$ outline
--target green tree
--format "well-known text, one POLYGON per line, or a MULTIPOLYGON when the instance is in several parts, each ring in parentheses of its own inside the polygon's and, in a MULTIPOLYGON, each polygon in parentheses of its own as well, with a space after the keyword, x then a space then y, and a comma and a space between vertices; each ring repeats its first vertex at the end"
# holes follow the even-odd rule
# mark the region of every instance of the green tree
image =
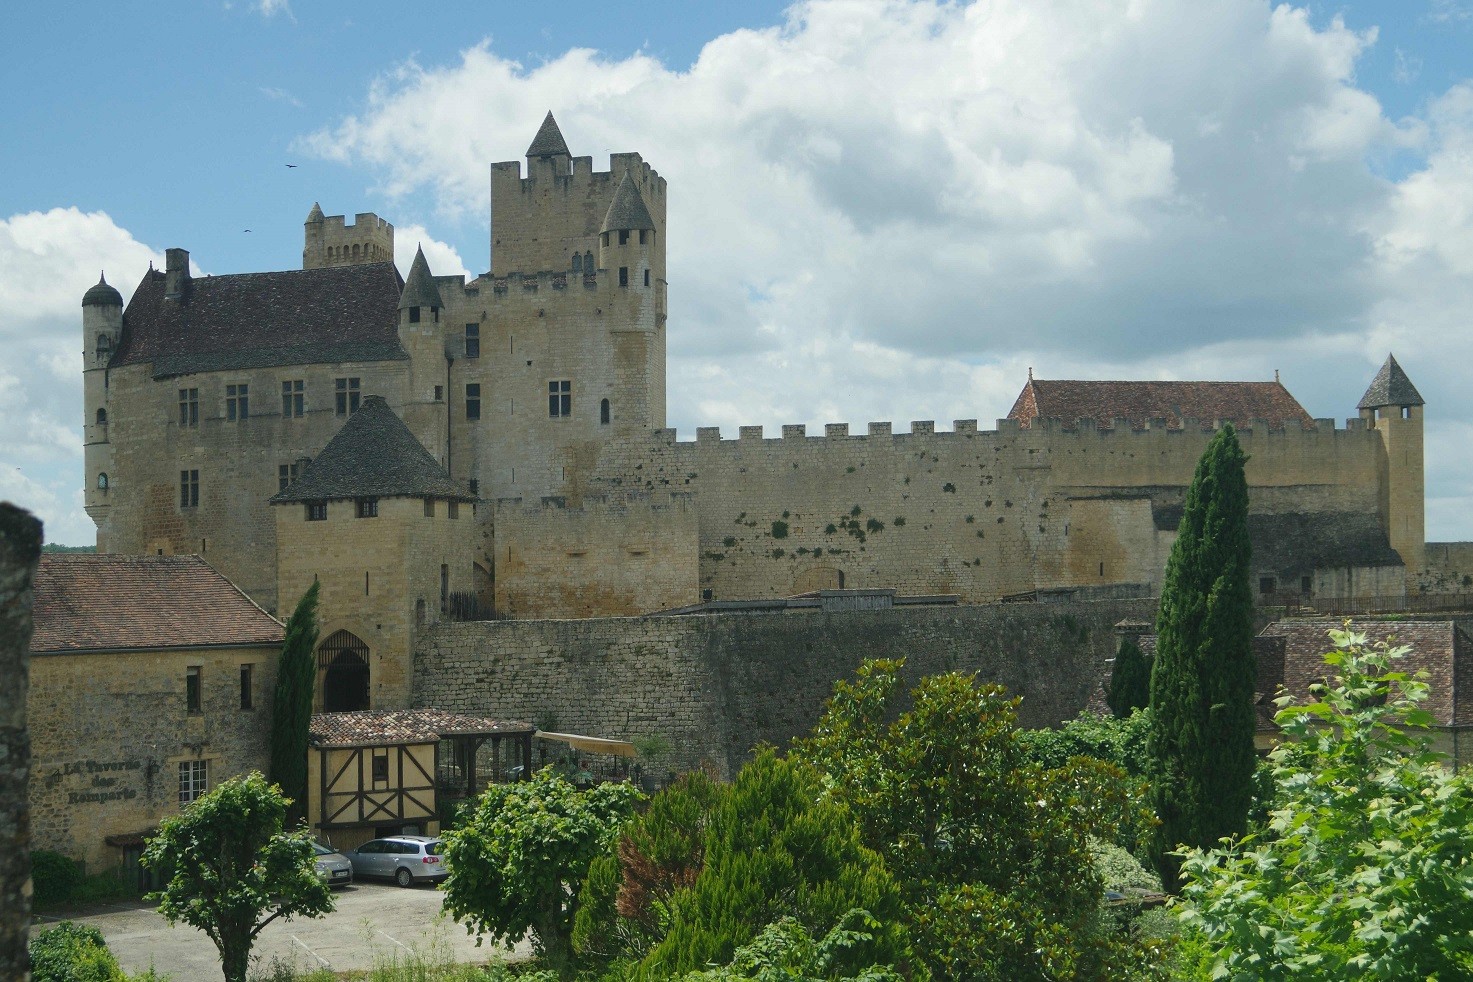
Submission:
POLYGON ((308 744, 316 675, 315 651, 318 635, 316 613, 319 585, 315 580, 298 602, 286 626, 285 639, 278 664, 273 705, 270 772, 271 778, 288 798, 288 821, 294 826, 306 817, 308 744))
POLYGON ((868 965, 855 970, 845 966, 855 960, 854 953, 871 949, 885 926, 865 911, 851 910, 824 936, 816 938, 795 918, 783 918, 767 926, 750 942, 738 948, 729 964, 722 968, 686 974, 680 982, 904 982, 905 977, 888 965, 868 965))
POLYGON ((820 774, 806 762, 780 757, 772 748, 763 748, 746 764, 709 813, 699 873, 690 888, 673 891, 668 898, 668 930, 643 959, 634 977, 641 980, 662 980, 730 961, 738 948, 751 942, 769 924, 790 916, 807 931, 822 937, 839 925, 852 909, 868 911, 875 925, 871 940, 832 952, 834 971, 856 970, 875 963, 896 963, 905 956, 905 934, 898 922, 901 909, 898 888, 877 854, 864 846, 851 814, 840 802, 826 798, 820 774))
POLYGON ((1134 638, 1125 635, 1120 641, 1112 669, 1107 703, 1116 718, 1128 718, 1135 710, 1147 708, 1150 701, 1150 687, 1151 667, 1134 638))
POLYGON ((1102 882, 1090 852, 1090 835, 1108 836, 1139 810, 1122 789, 1127 786, 1123 772, 1103 762, 1075 756, 1059 769, 1032 765, 1016 735, 1016 699, 969 676, 953 674, 924 678, 911 694, 911 709, 899 714, 901 662, 879 661, 863 664, 854 683, 840 682, 812 737, 799 742, 796 752, 827 774, 829 793, 850 804, 866 844, 881 853, 900 886, 915 954, 934 978, 997 980, 1090 979, 1123 972, 1134 954, 1101 925, 1102 882))
POLYGON ((612 850, 620 829, 643 797, 633 786, 621 783, 602 784, 582 792, 550 768, 537 771, 530 781, 490 786, 482 795, 473 814, 460 829, 446 833, 445 861, 451 873, 445 885, 444 909, 478 935, 485 934, 509 947, 529 932, 535 951, 555 963, 567 962, 572 953, 570 938, 584 883, 593 859, 612 850))
POLYGON ((1153 838, 1152 855, 1166 890, 1177 892, 1180 845, 1211 849, 1223 837, 1243 834, 1254 795, 1255 665, 1252 643, 1252 599, 1249 582, 1251 549, 1247 526, 1248 498, 1243 454, 1231 425, 1222 426, 1204 452, 1186 496, 1184 513, 1165 573, 1158 622, 1158 641, 1150 685, 1151 725, 1148 746, 1153 804, 1160 823, 1153 838))
POLYGON ((278 918, 316 917, 335 908, 331 892, 315 873, 310 837, 305 831, 283 832, 287 804, 281 792, 257 772, 223 782, 189 805, 181 815, 164 819, 142 856, 143 866, 171 875, 163 889, 146 897, 170 923, 182 921, 205 933, 218 949, 226 982, 245 982, 251 949, 262 928, 278 918))
POLYGON ((1364 634, 1330 631, 1336 649, 1325 658, 1337 675, 1330 685, 1316 687, 1307 706, 1281 697, 1277 717, 1285 739, 1269 755, 1278 794, 1266 826, 1218 850, 1187 852, 1181 921, 1202 945, 1202 977, 1242 980, 1448 979, 1473 977, 1473 862, 1473 774, 1448 771, 1445 758, 1432 751, 1431 714, 1421 708, 1428 686, 1393 668, 1408 648, 1368 647, 1364 634))

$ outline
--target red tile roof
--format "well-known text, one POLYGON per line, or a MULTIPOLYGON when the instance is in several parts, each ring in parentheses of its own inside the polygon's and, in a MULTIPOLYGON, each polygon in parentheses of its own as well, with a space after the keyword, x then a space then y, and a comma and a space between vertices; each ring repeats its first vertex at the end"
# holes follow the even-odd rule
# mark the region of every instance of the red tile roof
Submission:
POLYGON ((367 711, 317 714, 312 717, 309 730, 311 745, 325 748, 427 743, 437 742, 443 737, 462 735, 531 734, 536 728, 530 723, 494 719, 431 709, 396 711, 367 711))
POLYGON ((51 652, 208 647, 222 645, 281 645, 285 628, 199 557, 173 557, 73 554, 46 554, 41 557, 35 583, 31 652, 51 652))
POLYGON ((1009 413, 1009 418, 1019 420, 1026 427, 1038 418, 1059 418, 1070 429, 1082 418, 1093 419, 1097 427, 1110 428, 1115 419, 1128 419, 1134 428, 1146 427, 1152 419, 1166 419, 1169 429, 1181 429, 1184 418, 1193 418, 1210 427, 1215 420, 1231 421, 1240 427, 1260 418, 1275 426, 1312 424, 1312 418, 1280 382, 1142 381, 1106 381, 1042 380, 1030 378, 1009 413))

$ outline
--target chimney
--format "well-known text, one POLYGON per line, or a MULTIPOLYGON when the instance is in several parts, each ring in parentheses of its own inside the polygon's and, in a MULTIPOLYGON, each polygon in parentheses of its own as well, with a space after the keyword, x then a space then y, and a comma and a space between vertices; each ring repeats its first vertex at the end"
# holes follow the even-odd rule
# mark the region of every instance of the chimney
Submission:
POLYGON ((189 281, 189 254, 187 250, 176 248, 166 249, 166 276, 165 295, 166 299, 180 299, 189 281))

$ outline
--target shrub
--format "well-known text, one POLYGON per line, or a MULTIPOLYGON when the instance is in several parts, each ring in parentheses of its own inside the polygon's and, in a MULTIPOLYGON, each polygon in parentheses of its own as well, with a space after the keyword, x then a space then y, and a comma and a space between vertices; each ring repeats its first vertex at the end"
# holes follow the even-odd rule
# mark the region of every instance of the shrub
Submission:
POLYGON ((72 902, 74 896, 81 886, 84 876, 82 867, 69 857, 50 850, 36 850, 31 853, 33 888, 33 903, 36 908, 41 909, 63 905, 72 902))
POLYGON ((38 935, 29 945, 33 982, 122 982, 126 978, 115 958, 107 947, 102 935, 96 928, 64 921, 38 935))

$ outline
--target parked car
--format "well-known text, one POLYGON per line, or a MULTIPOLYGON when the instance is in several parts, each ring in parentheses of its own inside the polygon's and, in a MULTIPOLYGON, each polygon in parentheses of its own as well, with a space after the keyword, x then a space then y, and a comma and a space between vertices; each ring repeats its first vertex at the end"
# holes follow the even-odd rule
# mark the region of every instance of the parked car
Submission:
POLYGON ((352 884, 354 871, 351 863, 345 856, 324 845, 314 842, 312 846, 314 854, 314 864, 317 876, 331 887, 346 886, 352 884))
POLYGON ((392 878, 402 887, 410 887, 414 882, 443 880, 449 875, 442 857, 444 842, 439 838, 413 835, 403 835, 372 840, 343 854, 350 862, 354 876, 392 878))

